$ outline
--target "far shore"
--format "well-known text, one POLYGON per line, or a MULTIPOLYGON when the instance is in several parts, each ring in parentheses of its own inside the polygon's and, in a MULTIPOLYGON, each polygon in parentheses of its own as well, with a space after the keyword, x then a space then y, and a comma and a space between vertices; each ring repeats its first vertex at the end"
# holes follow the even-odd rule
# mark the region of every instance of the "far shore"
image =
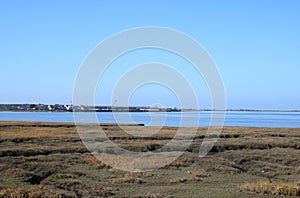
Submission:
POLYGON ((84 105, 62 104, 0 104, 0 112, 225 112, 282 112, 300 112, 300 110, 279 110, 273 109, 275 110, 261 109, 246 109, 242 108, 238 109, 227 109, 223 110, 219 109, 211 109, 207 108, 199 109, 188 108, 168 107, 162 107, 140 106, 100 106, 98 105, 94 106, 84 105))

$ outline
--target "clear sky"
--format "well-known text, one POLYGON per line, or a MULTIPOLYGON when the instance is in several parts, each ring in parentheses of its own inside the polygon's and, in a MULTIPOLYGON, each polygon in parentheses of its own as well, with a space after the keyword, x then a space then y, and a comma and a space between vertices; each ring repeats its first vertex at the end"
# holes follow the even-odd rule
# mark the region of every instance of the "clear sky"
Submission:
MULTIPOLYGON (((126 29, 142 26, 160 26, 172 28, 186 33, 202 44, 210 54, 216 63, 222 76, 226 90, 228 108, 281 109, 300 109, 300 1, 296 0, 274 0, 216 1, 200 0, 178 1, 174 0, 128 1, 101 0, 97 1, 37 1, 20 1, 0 1, 0 65, 1 69, 0 86, 0 103, 71 103, 73 86, 80 65, 86 56, 99 42, 113 34, 126 29)), ((153 85, 136 92, 131 100, 132 105, 143 105, 152 104, 156 101, 167 106, 177 106, 176 97, 157 85, 153 85)), ((104 90, 100 90, 96 101, 100 104, 109 104, 109 86, 104 90)), ((161 60, 162 53, 151 51, 135 57, 144 57, 142 61, 156 59, 161 60)), ((199 90, 200 106, 209 108, 208 98, 199 90)), ((195 83, 199 81, 188 70, 186 75, 190 75, 190 79, 195 83)), ((133 56, 128 58, 126 64, 132 63, 136 60, 133 56)), ((175 59, 163 57, 174 64, 175 59)), ((111 78, 107 72, 107 79, 111 78)))

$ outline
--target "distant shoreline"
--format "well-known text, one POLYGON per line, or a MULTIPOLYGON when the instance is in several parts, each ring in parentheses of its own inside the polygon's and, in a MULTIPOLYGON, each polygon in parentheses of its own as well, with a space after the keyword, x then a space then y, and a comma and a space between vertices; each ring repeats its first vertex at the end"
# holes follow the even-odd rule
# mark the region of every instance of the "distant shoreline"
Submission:
POLYGON ((206 109, 182 109, 174 107, 170 108, 171 107, 161 107, 139 106, 128 106, 130 107, 122 106, 93 106, 83 105, 61 104, 55 104, 51 105, 47 104, 0 104, 0 112, 200 112, 206 112, 204 111, 211 112, 219 111, 232 112, 300 112, 300 110, 276 110, 254 109, 228 109, 224 110, 210 109, 204 108, 206 109))

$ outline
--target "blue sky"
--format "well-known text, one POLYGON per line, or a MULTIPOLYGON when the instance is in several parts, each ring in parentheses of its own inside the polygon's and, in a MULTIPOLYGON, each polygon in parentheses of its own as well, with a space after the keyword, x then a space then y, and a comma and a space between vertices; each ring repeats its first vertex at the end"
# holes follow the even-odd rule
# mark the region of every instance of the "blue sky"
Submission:
MULTIPOLYGON (((0 65, 1 69, 0 88, 0 103, 70 103, 72 97, 73 85, 81 63, 89 52, 100 42, 111 35, 126 29, 142 26, 161 26, 176 29, 189 35, 202 44, 212 57, 216 63, 222 76, 227 95, 227 108, 279 109, 300 109, 300 22, 300 1, 294 0, 280 1, 276 0, 264 1, 253 0, 239 1, 175 1, 161 1, 157 0, 149 1, 114 1, 110 0, 92 1, 15 1, 0 1, 0 65)), ((178 102, 174 94, 167 92, 165 88, 153 85, 136 92, 131 100, 132 104, 143 105, 161 103, 167 106, 176 106, 178 102)), ((209 98, 203 82, 187 71, 186 75, 199 87, 200 107, 209 107, 209 98)), ((98 104, 106 104, 110 103, 109 85, 103 90, 99 89, 96 96, 98 104)), ((142 62, 149 59, 161 60, 162 55, 152 51, 144 53, 142 62)), ((170 62, 177 60, 168 56, 162 56, 170 62)), ((135 59, 132 55, 125 64, 131 63, 135 59)), ((110 74, 108 74, 106 83, 110 83, 110 74)))

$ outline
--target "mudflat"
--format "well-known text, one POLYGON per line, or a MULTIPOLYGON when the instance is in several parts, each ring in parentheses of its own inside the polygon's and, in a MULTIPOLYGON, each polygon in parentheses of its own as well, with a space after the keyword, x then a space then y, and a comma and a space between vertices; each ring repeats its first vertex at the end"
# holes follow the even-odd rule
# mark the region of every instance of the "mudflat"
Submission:
MULTIPOLYGON (((152 171, 142 172, 128 172, 119 170, 109 166, 98 160, 88 151, 82 142, 73 123, 18 122, 12 121, 1 121, 0 126, 0 197, 280 197, 284 196, 291 197, 300 197, 300 128, 262 128, 240 127, 224 127, 219 139, 210 152, 204 157, 200 158, 198 154, 200 146, 205 136, 207 128, 203 127, 198 128, 192 143, 184 153, 177 159, 164 167, 152 171)), ((158 132, 147 138, 139 138, 125 133, 118 125, 109 124, 101 126, 108 137, 116 144, 125 149, 138 152, 146 152, 160 148, 173 138, 177 130, 177 127, 163 127, 158 132)), ((127 126, 133 131, 146 131, 155 129, 155 127, 132 126, 127 126)), ((183 130, 192 130, 190 127, 183 130)))

